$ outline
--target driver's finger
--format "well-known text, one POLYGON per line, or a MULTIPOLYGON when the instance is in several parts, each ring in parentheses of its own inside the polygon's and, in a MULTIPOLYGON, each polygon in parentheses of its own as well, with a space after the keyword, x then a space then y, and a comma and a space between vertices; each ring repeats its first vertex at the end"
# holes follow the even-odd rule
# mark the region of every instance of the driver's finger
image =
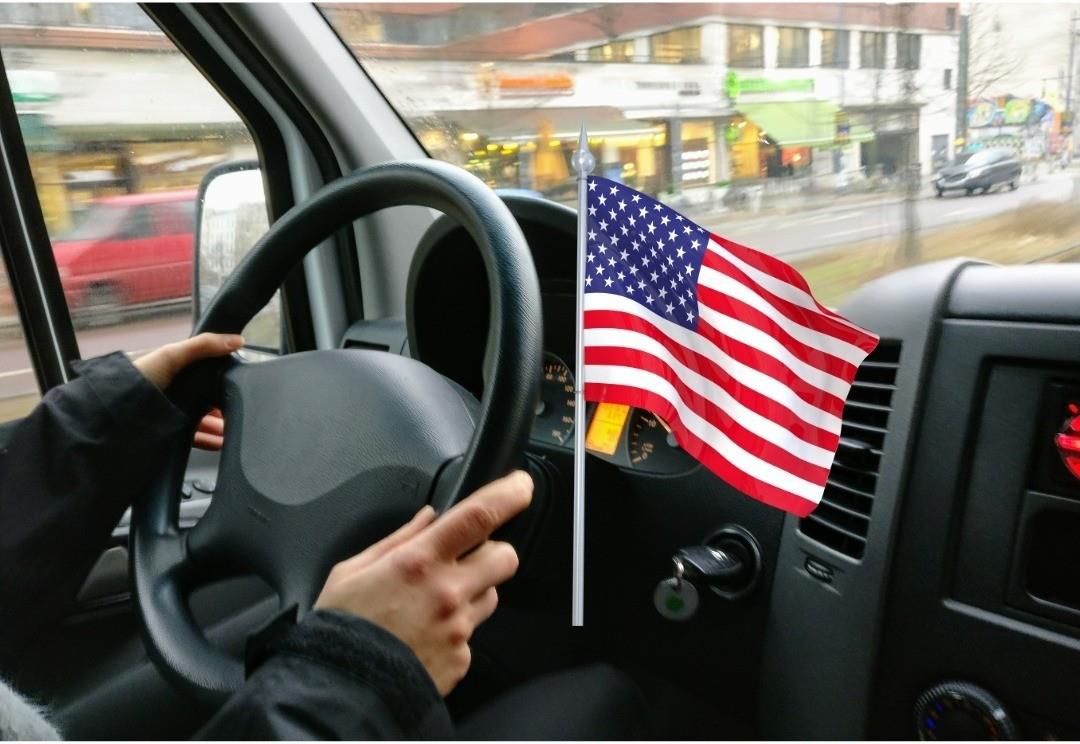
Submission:
POLYGON ((527 507, 531 501, 533 484, 529 474, 519 470, 486 485, 456 505, 444 514, 421 536, 439 557, 450 559, 459 557, 486 540, 491 533, 527 507))
POLYGON ((201 419, 197 429, 198 432, 219 436, 224 436, 224 420, 219 411, 217 414, 212 412, 201 419))
POLYGON ((225 437, 200 431, 195 434, 193 441, 193 446, 199 449, 205 450, 213 452, 220 451, 223 447, 225 437))
POLYGON ((429 505, 425 505, 411 520, 395 531, 358 554, 344 561, 340 565, 344 570, 350 573, 371 564, 394 548, 410 539, 429 525, 435 519, 435 510, 429 505))
POLYGON ((488 541, 459 561, 465 593, 471 596, 479 594, 488 588, 496 586, 508 580, 516 573, 519 563, 516 551, 509 543, 498 541, 488 541))
POLYGON ((474 627, 478 626, 488 619, 498 607, 498 594, 495 587, 488 587, 485 591, 471 601, 467 609, 470 620, 474 627))

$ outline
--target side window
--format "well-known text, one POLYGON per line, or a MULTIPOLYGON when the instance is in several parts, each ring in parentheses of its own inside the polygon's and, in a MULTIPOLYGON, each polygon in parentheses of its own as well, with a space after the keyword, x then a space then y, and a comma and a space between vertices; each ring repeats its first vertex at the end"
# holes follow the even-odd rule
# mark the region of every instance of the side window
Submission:
POLYGON ((144 205, 132 207, 127 213, 117 237, 124 240, 134 240, 154 237, 155 231, 150 208, 144 205))
POLYGON ((173 236, 182 235, 193 236, 194 228, 194 204, 189 202, 181 203, 166 202, 152 205, 155 234, 162 236, 173 236))
MULTIPOLYGON (((167 237, 193 234, 196 191, 206 171, 219 164, 257 158, 252 137, 237 114, 136 4, 0 4, 0 43, 36 186, 83 357, 120 349, 134 354, 188 336, 192 329, 194 241, 167 237), (125 245, 137 237, 151 240, 125 245)), ((277 301, 271 307, 275 329, 281 324, 277 301)))
POLYGON ((9 280, 5 267, 0 262, 0 424, 24 417, 40 399, 38 384, 22 331, 9 280))

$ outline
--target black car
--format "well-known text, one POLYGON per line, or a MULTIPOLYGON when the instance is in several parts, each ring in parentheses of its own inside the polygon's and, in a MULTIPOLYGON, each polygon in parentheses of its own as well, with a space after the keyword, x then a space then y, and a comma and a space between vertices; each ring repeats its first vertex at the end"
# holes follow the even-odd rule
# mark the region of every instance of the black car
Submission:
POLYGON ((935 174, 933 182, 938 197, 942 197, 946 191, 963 189, 969 196, 978 189, 985 193, 998 184, 1007 183, 1011 191, 1018 187, 1022 165, 1012 150, 995 148, 982 150, 969 156, 961 156, 935 174))

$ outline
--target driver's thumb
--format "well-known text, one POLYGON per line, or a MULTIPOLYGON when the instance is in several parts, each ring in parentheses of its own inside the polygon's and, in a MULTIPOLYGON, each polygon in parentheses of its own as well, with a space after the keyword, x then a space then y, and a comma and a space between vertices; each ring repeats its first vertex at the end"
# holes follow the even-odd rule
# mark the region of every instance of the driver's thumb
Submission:
POLYGON ((244 343, 243 337, 237 334, 202 333, 178 343, 174 347, 171 361, 174 366, 174 374, 191 364, 202 359, 224 356, 243 347, 244 343))

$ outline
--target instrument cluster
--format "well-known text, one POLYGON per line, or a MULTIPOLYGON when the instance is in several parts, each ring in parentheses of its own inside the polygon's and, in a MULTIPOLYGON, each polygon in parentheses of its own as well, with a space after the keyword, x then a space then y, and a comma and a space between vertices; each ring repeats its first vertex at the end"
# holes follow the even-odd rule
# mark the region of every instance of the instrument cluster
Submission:
MULTIPOLYGON (((614 464, 639 471, 660 474, 676 474, 692 470, 698 463, 679 446, 667 424, 659 417, 645 410, 619 404, 589 402, 586 413, 586 448, 589 453, 614 464)), ((541 373, 541 391, 531 435, 532 442, 572 450, 574 442, 575 382, 572 369, 563 359, 551 352, 545 352, 541 373)))

